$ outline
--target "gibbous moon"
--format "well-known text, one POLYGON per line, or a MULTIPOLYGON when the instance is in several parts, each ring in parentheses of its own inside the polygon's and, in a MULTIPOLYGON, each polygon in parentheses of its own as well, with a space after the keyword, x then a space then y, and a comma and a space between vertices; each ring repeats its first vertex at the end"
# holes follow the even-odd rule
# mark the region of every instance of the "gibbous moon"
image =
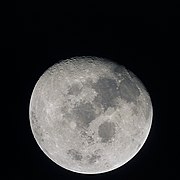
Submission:
POLYGON ((42 151, 54 162, 65 169, 75 172, 85 174, 96 174, 110 171, 120 167, 133 158, 138 152, 146 141, 151 127, 152 121, 153 111, 150 97, 142 83, 133 73, 122 66, 112 61, 106 59, 86 56, 68 59, 60 62, 47 69, 37 82, 35 86, 31 97, 29 110, 30 122, 31 127, 34 137, 42 151))

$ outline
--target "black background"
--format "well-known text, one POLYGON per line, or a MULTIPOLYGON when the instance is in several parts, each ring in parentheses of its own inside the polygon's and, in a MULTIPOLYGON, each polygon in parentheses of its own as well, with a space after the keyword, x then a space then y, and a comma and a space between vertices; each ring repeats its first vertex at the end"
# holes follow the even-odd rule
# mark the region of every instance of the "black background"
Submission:
POLYGON ((13 147, 15 148, 13 157, 13 163, 7 166, 7 170, 6 177, 11 177, 21 179, 112 179, 150 179, 158 178, 169 179, 168 169, 170 169, 169 164, 168 153, 166 149, 167 135, 166 137, 167 121, 167 113, 169 97, 168 92, 168 83, 166 55, 166 50, 167 36, 169 28, 169 19, 165 16, 155 16, 147 15, 139 16, 114 13, 104 10, 99 11, 90 7, 87 11, 82 8, 82 13, 78 13, 64 10, 62 6, 61 9, 49 7, 43 8, 39 5, 35 6, 27 4, 17 4, 16 22, 17 32, 15 44, 16 48, 16 58, 13 65, 13 69, 15 69, 14 78, 19 80, 12 83, 15 88, 15 99, 11 104, 14 108, 10 112, 10 116, 13 121, 12 125, 14 141, 13 147), (152 127, 148 138, 145 144, 138 154, 133 159, 123 166, 113 171, 104 174, 94 175, 84 175, 71 172, 60 167, 53 162, 41 151, 32 135, 29 122, 29 104, 32 91, 38 79, 46 69, 58 61, 64 59, 76 56, 86 56, 84 55, 102 57, 110 59, 123 65, 135 73, 142 81, 150 94, 152 101, 154 113, 152 127))

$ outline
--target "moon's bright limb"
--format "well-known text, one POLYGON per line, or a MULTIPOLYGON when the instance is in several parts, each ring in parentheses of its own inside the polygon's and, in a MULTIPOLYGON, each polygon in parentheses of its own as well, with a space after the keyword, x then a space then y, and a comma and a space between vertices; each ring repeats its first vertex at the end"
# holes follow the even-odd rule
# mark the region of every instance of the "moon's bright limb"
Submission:
POLYGON ((150 130, 153 114, 151 101, 149 95, 140 80, 131 72, 124 67, 110 61, 101 58, 91 57, 78 57, 69 59, 56 64, 47 70, 40 78, 34 88, 31 98, 29 111, 31 128, 34 136, 39 146, 46 155, 53 161, 62 167, 71 171, 87 174, 95 174, 110 171, 121 166, 134 157, 143 145, 146 140, 150 130))

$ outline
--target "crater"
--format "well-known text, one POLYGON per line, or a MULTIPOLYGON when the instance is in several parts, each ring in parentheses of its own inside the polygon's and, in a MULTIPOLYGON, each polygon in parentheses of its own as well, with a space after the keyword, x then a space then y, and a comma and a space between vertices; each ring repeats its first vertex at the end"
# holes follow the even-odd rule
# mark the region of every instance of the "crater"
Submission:
POLYGON ((115 107, 115 104, 114 99, 120 95, 120 94, 116 80, 115 80, 111 78, 104 77, 100 77, 97 83, 93 83, 92 88, 94 88, 97 93, 98 93, 96 97, 95 97, 93 102, 99 106, 103 106, 105 112, 109 107, 115 107))
POLYGON ((108 122, 106 121, 100 125, 98 129, 98 134, 100 138, 101 136, 101 141, 102 143, 106 143, 112 140, 112 139, 115 135, 115 124, 112 122, 108 122))
POLYGON ((83 157, 81 153, 78 151, 74 149, 70 149, 67 151, 67 155, 69 155, 72 159, 77 161, 81 161, 83 157))

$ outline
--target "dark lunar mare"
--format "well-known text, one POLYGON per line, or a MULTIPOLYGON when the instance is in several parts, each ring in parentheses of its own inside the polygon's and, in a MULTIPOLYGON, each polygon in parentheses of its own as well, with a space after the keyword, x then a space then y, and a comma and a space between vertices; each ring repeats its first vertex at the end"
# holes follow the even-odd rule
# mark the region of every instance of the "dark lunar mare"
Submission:
POLYGON ((100 155, 92 154, 90 155, 88 155, 88 163, 91 164, 95 163, 95 162, 101 158, 101 156, 100 155))
POLYGON ((92 84, 92 88, 98 93, 96 97, 94 98, 93 103, 97 104, 97 106, 102 106, 104 109, 105 112, 109 107, 115 107, 115 103, 114 101, 120 94, 119 89, 118 91, 118 86, 115 80, 111 78, 105 77, 100 77, 97 82, 92 84))
POLYGON ((31 110, 30 113, 30 117, 32 124, 34 133, 35 133, 37 139, 39 139, 39 142, 43 142, 44 140, 41 126, 40 125, 36 114, 35 111, 31 110))
POLYGON ((72 159, 77 161, 81 161, 83 157, 82 154, 78 151, 74 149, 69 149, 67 152, 67 153, 72 159))
POLYGON ((80 94, 82 90, 82 88, 76 83, 72 85, 69 89, 67 94, 70 95, 75 95, 76 96, 80 94))
POLYGON ((117 65, 113 68, 112 73, 119 78, 123 75, 126 74, 126 71, 124 66, 121 66, 117 65))
POLYGON ((140 94, 139 90, 134 82, 132 81, 127 77, 125 77, 123 81, 120 83, 119 88, 120 94, 122 99, 126 100, 128 102, 132 102, 136 103, 137 101, 137 99, 140 94))
POLYGON ((32 124, 39 122, 38 121, 36 115, 36 114, 32 109, 30 112, 30 117, 32 124))
POLYGON ((80 127, 88 127, 92 120, 93 120, 97 117, 96 116, 95 110, 92 104, 88 102, 81 102, 80 104, 76 105, 73 109, 73 115, 74 115, 77 122, 77 125, 80 127))
POLYGON ((100 138, 101 136, 101 142, 105 143, 110 141, 115 134, 115 124, 112 122, 108 122, 106 121, 104 122, 100 125, 98 129, 98 134, 100 138))
POLYGON ((121 82, 119 88, 120 94, 122 99, 126 100, 128 102, 132 102, 136 103, 138 101, 136 101, 138 97, 140 94, 139 89, 137 87, 136 81, 134 81, 134 78, 138 79, 137 78, 131 71, 126 70, 124 66, 118 66, 118 65, 112 70, 114 71, 112 71, 117 78, 121 80, 121 82))

